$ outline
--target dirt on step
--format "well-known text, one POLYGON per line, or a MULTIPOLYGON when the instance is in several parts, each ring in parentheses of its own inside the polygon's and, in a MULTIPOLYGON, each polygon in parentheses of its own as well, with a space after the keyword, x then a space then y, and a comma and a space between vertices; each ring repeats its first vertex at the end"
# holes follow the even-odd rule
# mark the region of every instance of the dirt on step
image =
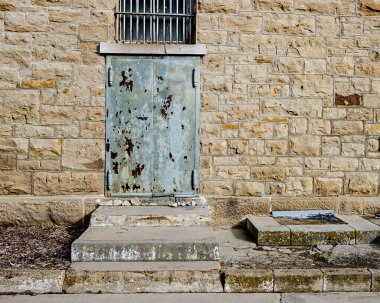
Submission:
POLYGON ((70 261, 71 246, 72 242, 80 236, 87 227, 86 226, 76 227, 65 227, 61 226, 45 227, 34 226, 24 227, 0 227, 0 268, 3 269, 64 269, 70 266, 70 261))

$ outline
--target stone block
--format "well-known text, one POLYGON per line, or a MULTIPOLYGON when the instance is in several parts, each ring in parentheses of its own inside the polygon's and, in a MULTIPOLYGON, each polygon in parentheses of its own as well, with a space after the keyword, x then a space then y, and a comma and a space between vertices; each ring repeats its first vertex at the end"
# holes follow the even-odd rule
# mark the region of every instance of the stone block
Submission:
POLYGON ((45 105, 41 106, 41 123, 45 125, 64 124, 71 124, 73 119, 74 111, 73 113, 73 108, 69 106, 58 106, 45 105))
POLYGON ((29 49, 22 48, 18 46, 6 46, 2 45, 0 49, 0 64, 2 65, 6 65, 10 67, 28 67, 30 66, 31 58, 31 53, 29 49))
POLYGON ((334 134, 341 135, 360 134, 364 132, 364 128, 363 123, 362 121, 348 121, 341 120, 337 121, 333 121, 332 124, 332 133, 334 134))
POLYGON ((272 197, 272 210, 279 211, 302 210, 322 210, 320 209, 329 210, 338 210, 338 202, 335 198, 325 197, 308 197, 307 199, 300 197, 272 197))
MULTIPOLYGON (((297 37, 288 40, 288 50, 289 54, 299 57, 310 58, 325 58, 326 54, 326 43, 324 37, 297 37)), ((323 95, 330 93, 330 86, 332 95, 332 84, 329 76, 319 76, 313 78, 315 79, 319 77, 324 79, 324 86, 321 91, 316 88, 317 83, 310 83, 311 87, 306 91, 297 91, 297 94, 306 94, 312 88, 314 91, 314 93, 319 93, 323 95)), ((300 80, 305 77, 299 76, 300 80)))
POLYGON ((307 0, 299 0, 295 5, 294 9, 299 11, 318 14, 322 14, 353 15, 355 12, 355 0, 340 0, 336 1, 332 0, 317 0, 311 2, 307 0))
POLYGON ((238 32, 254 32, 258 33, 262 31, 261 30, 262 18, 258 16, 258 17, 240 15, 238 16, 231 15, 233 16, 227 16, 227 27, 229 31, 238 32))
POLYGON ((42 32, 47 30, 48 15, 46 13, 40 12, 6 12, 4 20, 5 30, 12 32, 42 32))
POLYGON ((306 16, 302 15, 282 14, 264 14, 264 31, 268 33, 282 34, 285 35, 296 35, 300 36, 304 35, 308 36, 309 35, 313 35, 315 32, 315 20, 306 16))
POLYGON ((47 197, 38 197, 32 196, 24 197, 15 196, 13 197, 0 197, 0 225, 8 226, 19 225, 25 226, 32 225, 47 226, 56 225, 71 226, 83 223, 83 198, 74 196, 66 197, 57 197, 53 196, 47 197))
POLYGON ((361 95, 357 94, 335 94, 335 104, 338 106, 360 106, 362 102, 363 97, 361 95))
POLYGON ((273 136, 273 125, 268 123, 241 123, 240 126, 240 132, 241 138, 247 139, 251 139, 256 138, 254 139, 267 138, 272 138, 273 136))
POLYGON ((214 195, 223 195, 230 196, 234 194, 234 188, 233 183, 230 179, 225 181, 206 181, 202 182, 203 188, 202 192, 205 194, 214 195))
POLYGON ((83 8, 98 9, 108 9, 112 10, 115 9, 116 4, 114 1, 104 0, 73 0, 73 7, 83 8))
POLYGON ((9 88, 16 88, 17 84, 18 75, 17 70, 11 69, 0 69, 0 88, 4 89, 9 88))
POLYGON ((264 188, 264 187, 263 183, 258 182, 244 181, 236 181, 235 186, 235 194, 238 196, 263 196, 264 188))
POLYGON ((103 193, 103 182, 104 174, 100 173, 66 172, 62 173, 36 172, 33 177, 33 193, 36 195, 46 196, 47 195, 64 195, 76 193, 103 193))
POLYGON ((353 195, 364 196, 375 196, 378 192, 379 181, 379 177, 378 173, 366 172, 351 172, 346 174, 345 185, 345 189, 347 194, 353 195))
POLYGON ((225 281, 225 291, 228 293, 258 293, 273 292, 274 283, 274 279, 272 270, 266 269, 237 269, 227 269, 224 271, 225 281))
MULTIPOLYGON (((38 91, 30 90, 0 90, 0 100, 2 100, 1 106, 0 117, 0 123, 9 124, 22 124, 26 123, 31 124, 38 123, 39 115, 39 97, 40 93, 38 91)), ((0 59, 1 61, 1 54, 0 59)))
POLYGON ((14 11, 16 10, 18 5, 17 4, 18 1, 16 0, 0 0, 0 11, 14 11))
POLYGON ((20 270, 2 269, 0 272, 0 294, 15 294, 26 293, 33 294, 62 293, 62 289, 65 272, 62 270, 26 270, 28 269, 20 270))
POLYGON ((14 154, 0 154, 0 170, 15 170, 16 166, 16 155, 14 154))
POLYGON ((23 80, 21 84, 21 87, 24 88, 34 89, 49 88, 55 88, 56 86, 56 81, 48 80, 41 80, 43 81, 37 80, 23 80))
POLYGON ((103 169, 104 161, 104 144, 103 140, 91 139, 64 139, 63 149, 62 164, 64 168, 72 169, 91 170, 99 170, 103 169))
POLYGON ((356 237, 356 244, 367 244, 375 242, 380 236, 380 226, 379 226, 368 221, 359 216, 351 215, 336 215, 336 217, 346 222, 351 228, 355 229, 356 237))
POLYGON ((262 114, 266 115, 270 115, 284 117, 322 117, 322 101, 315 99, 283 99, 279 100, 273 99, 271 100, 263 100, 262 103, 261 110, 262 114))
POLYGON ((300 292, 322 292, 323 276, 321 271, 317 269, 274 269, 274 291, 283 293, 300 292))
POLYGON ((250 167, 246 166, 216 166, 215 169, 215 175, 217 178, 228 179, 249 179, 250 177, 250 167))
POLYGON ((257 11, 277 11, 284 12, 282 11, 288 12, 292 11, 293 7, 293 1, 291 0, 274 0, 276 1, 270 0, 258 0, 256 1, 255 2, 255 7, 257 11))
POLYGON ((324 277, 323 291, 328 292, 361 292, 370 291, 371 283, 371 273, 366 269, 343 268, 345 269, 322 269, 324 277))
POLYGON ((309 136, 294 136, 290 138, 290 152, 294 155, 300 155, 315 156, 320 155, 321 151, 321 142, 319 137, 315 136, 311 136, 307 135, 309 136))
POLYGON ((62 148, 62 139, 31 139, 30 142, 30 155, 34 158, 41 159, 52 158, 56 158, 60 156, 61 156, 62 148))
POLYGON ((252 235, 258 245, 279 246, 285 246, 290 245, 290 229, 287 227, 277 222, 274 218, 270 217, 260 217, 248 216, 247 221, 247 228, 252 235))
POLYGON ((355 244, 355 230, 347 225, 343 224, 342 225, 336 224, 331 225, 286 225, 290 229, 291 237, 291 245, 298 246, 325 245, 350 244, 355 244))
POLYGON ((369 270, 371 273, 372 277, 372 281, 371 286, 372 284, 371 291, 376 292, 380 292, 380 269, 369 269, 369 270))
POLYGON ((14 131, 14 135, 18 137, 23 137, 28 138, 32 137, 33 138, 50 138, 54 137, 54 128, 48 126, 30 125, 15 125, 14 131))
POLYGON ((63 7, 68 6, 71 4, 71 0, 32 0, 32 3, 36 5, 47 7, 56 6, 61 6, 63 7))
POLYGON ((10 153, 27 154, 28 152, 28 145, 29 147, 28 139, 24 138, 0 138, 0 152, 6 153, 10 153))
POLYGON ((229 14, 233 14, 238 12, 239 6, 234 0, 201 0, 199 4, 199 12, 204 13, 218 13, 229 14))
POLYGON ((342 194, 343 186, 343 182, 341 178, 317 178, 315 184, 315 190, 317 195, 322 196, 337 196, 341 194, 342 194))
POLYGON ((313 190, 313 178, 311 177, 287 177, 286 182, 286 195, 291 196, 309 196, 312 194, 313 190))
POLYGON ((332 96, 333 92, 333 80, 332 76, 322 75, 310 75, 298 76, 298 75, 293 77, 292 94, 296 97, 325 97, 332 96))
POLYGON ((303 60, 299 58, 281 57, 280 57, 275 60, 274 65, 274 70, 279 73, 284 73, 288 74, 289 73, 302 73, 303 69, 303 60))
POLYGON ((13 171, 13 172, 4 171, 0 173, 0 195, 22 195, 31 194, 31 181, 32 181, 30 173, 13 171))
POLYGON ((251 178, 254 179, 258 180, 275 181, 283 181, 285 178, 285 168, 281 167, 252 167, 251 170, 251 178))
POLYGON ((109 26, 105 25, 91 24, 81 24, 79 27, 79 37, 80 41, 85 42, 103 42, 108 40, 109 36, 109 26))

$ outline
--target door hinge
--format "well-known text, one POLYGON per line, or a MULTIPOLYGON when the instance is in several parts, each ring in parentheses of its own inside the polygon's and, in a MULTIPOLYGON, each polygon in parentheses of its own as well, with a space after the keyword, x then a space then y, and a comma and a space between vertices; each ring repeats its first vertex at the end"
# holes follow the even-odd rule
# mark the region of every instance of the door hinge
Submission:
POLYGON ((108 84, 111 88, 113 84, 113 71, 112 67, 109 67, 108 70, 108 84))
POLYGON ((198 178, 198 174, 196 170, 193 170, 192 173, 192 189, 194 190, 198 190, 199 185, 198 178))
POLYGON ((109 191, 111 190, 112 176, 110 171, 108 170, 106 174, 106 190, 109 191))
POLYGON ((197 70, 197 68, 194 68, 193 70, 192 79, 193 86, 195 89, 198 85, 197 70))

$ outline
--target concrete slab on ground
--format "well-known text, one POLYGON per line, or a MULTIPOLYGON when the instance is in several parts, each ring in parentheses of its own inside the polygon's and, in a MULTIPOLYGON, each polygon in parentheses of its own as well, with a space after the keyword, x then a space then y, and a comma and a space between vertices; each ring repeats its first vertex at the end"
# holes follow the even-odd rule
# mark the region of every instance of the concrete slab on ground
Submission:
POLYGON ((290 229, 287 227, 277 222, 274 218, 270 217, 259 217, 251 216, 247 218, 247 228, 252 234, 255 240, 258 245, 274 245, 279 246, 290 245, 290 229))
POLYGON ((220 277, 220 266, 218 262, 195 262, 90 262, 74 263, 71 269, 67 270, 65 282, 63 289, 64 293, 115 293, 158 293, 197 292, 208 293, 223 292, 223 288, 220 277))
POLYGON ((322 293, 310 294, 312 293, 296 294, 292 293, 290 294, 139 294, 117 295, 93 295, 89 294, 79 295, 49 295, 27 296, 0 296, 0 302, 9 303, 49 303, 53 302, 68 303, 85 303, 89 302, 96 303, 133 303, 175 303, 179 302, 188 303, 212 303, 216 302, 221 303, 290 303, 298 302, 301 303, 305 302, 312 303, 339 303, 343 302, 358 303, 379 303, 379 293, 322 293))
POLYGON ((100 206, 92 215, 90 225, 93 226, 131 226, 183 226, 206 225, 210 225, 211 221, 209 209, 206 207, 179 207, 175 208, 167 206, 140 206, 136 207, 120 206, 100 206))
POLYGON ((72 260, 74 261, 209 261, 218 260, 219 256, 218 249, 218 244, 211 228, 207 226, 175 227, 117 227, 108 228, 94 227, 89 227, 81 237, 72 243, 72 260))

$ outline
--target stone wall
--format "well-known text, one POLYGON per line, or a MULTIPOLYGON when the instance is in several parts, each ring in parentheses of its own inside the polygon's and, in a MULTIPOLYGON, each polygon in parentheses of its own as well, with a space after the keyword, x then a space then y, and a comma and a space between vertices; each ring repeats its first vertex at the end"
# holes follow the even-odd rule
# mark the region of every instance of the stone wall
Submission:
MULTIPOLYGON (((202 59, 202 169, 203 193, 209 196, 238 197, 325 197, 334 196, 375 197, 379 195, 380 79, 380 1, 373 0, 200 0, 199 4, 198 25, 198 43, 206 43, 208 55, 202 59)), ((104 83, 104 57, 98 54, 99 42, 113 42, 114 32, 114 0, 0 0, 0 195, 47 195, 103 194, 105 100, 104 83)))

